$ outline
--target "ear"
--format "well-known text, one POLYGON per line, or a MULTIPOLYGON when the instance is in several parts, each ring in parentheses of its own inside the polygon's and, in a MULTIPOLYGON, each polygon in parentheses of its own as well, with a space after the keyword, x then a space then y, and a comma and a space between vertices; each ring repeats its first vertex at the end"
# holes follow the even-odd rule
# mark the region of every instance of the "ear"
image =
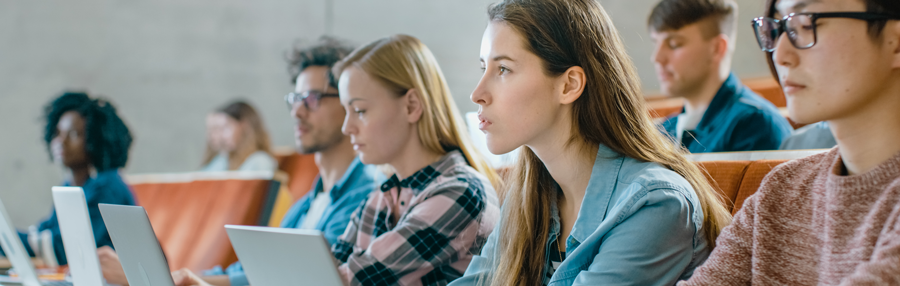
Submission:
POLYGON ((562 94, 560 100, 560 104, 569 104, 580 98, 584 90, 586 83, 586 75, 582 67, 578 66, 572 66, 560 76, 562 88, 562 94))
POLYGON ((420 119, 424 111, 424 105, 417 90, 413 88, 407 91, 403 96, 404 105, 407 117, 409 123, 417 123, 420 119))
POLYGON ((713 56, 715 62, 720 63, 725 58, 729 51, 729 44, 730 38, 725 34, 720 34, 709 41, 711 41, 713 56))
POLYGON ((891 21, 886 24, 884 35, 884 42, 892 52, 891 55, 892 63, 892 67, 896 69, 900 67, 900 21, 891 21))

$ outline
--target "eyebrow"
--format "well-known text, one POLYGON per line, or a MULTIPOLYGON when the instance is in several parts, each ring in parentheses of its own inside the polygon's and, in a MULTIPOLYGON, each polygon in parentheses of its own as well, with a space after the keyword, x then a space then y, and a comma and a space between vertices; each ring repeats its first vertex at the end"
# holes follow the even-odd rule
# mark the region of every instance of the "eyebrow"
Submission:
MULTIPOLYGON (((510 57, 506 55, 499 55, 494 57, 490 60, 495 61, 506 60, 514 62, 516 61, 510 57)), ((486 61, 482 58, 480 58, 480 61, 482 62, 486 61)))
POLYGON ((365 101, 365 99, 359 98, 353 98, 346 104, 349 105, 350 105, 356 101, 365 101))
MULTIPOLYGON (((795 11, 801 10, 805 8, 811 4, 820 3, 821 3, 821 0, 803 0, 799 1, 791 7, 790 6, 790 10, 795 11)), ((776 9, 776 11, 782 14, 788 14, 781 11, 777 11, 780 9, 776 9)))

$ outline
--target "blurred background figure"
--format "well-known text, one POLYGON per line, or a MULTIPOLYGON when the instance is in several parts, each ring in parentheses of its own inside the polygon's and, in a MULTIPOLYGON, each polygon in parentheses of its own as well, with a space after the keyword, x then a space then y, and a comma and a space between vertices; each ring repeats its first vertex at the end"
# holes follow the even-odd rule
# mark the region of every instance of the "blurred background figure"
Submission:
MULTIPOLYGON (((66 92, 45 107, 45 120, 44 141, 54 163, 62 167, 65 180, 62 185, 83 187, 97 247, 113 245, 99 211, 98 203, 132 205, 136 204, 132 192, 119 175, 119 169, 126 165, 132 137, 128 128, 117 114, 116 109, 108 102, 102 99, 94 99, 82 92, 66 92)), ((67 264, 57 216, 54 209, 48 218, 30 227, 27 232, 20 232, 19 235, 30 255, 43 258, 45 263, 51 266, 67 264)))
POLYGON ((251 105, 242 101, 235 101, 219 109, 207 116, 207 150, 205 155, 203 171, 274 171, 276 167, 276 161, 272 156, 270 138, 259 115, 251 105))
POLYGON ((654 7, 648 19, 651 37, 655 47, 652 57, 662 93, 668 96, 684 98, 685 104, 681 112, 663 122, 664 131, 692 153, 745 151, 760 150, 776 150, 792 130, 790 123, 781 115, 775 105, 745 86, 731 70, 737 32, 737 3, 732 0, 662 0, 654 7))

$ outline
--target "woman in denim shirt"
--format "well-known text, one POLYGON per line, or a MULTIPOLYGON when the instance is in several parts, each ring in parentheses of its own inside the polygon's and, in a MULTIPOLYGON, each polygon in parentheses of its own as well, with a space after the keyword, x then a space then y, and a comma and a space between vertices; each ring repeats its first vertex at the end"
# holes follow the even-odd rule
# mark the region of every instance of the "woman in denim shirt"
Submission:
POLYGON ((502 154, 522 146, 519 161, 508 175, 501 220, 479 256, 473 259, 464 276, 451 285, 671 285, 690 276, 694 268, 706 259, 720 230, 730 222, 730 216, 701 171, 665 138, 651 121, 642 97, 637 74, 612 23, 600 5, 595 0, 506 0, 488 9, 490 21, 483 37, 480 55, 484 74, 470 99, 480 105, 479 118, 491 153, 502 154))

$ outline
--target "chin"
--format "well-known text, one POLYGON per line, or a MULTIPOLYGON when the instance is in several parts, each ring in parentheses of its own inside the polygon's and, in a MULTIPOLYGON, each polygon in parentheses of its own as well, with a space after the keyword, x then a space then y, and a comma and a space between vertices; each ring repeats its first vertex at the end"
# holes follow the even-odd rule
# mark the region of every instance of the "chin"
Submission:
POLYGON ((520 146, 510 146, 513 144, 508 144, 508 142, 497 142, 501 140, 492 140, 489 136, 487 140, 487 145, 488 149, 492 154, 499 155, 508 153, 514 150, 520 146))
POLYGON ((368 156, 366 152, 361 151, 357 153, 358 157, 362 163, 370 165, 378 165, 385 164, 384 160, 379 160, 375 154, 368 154, 368 156))

